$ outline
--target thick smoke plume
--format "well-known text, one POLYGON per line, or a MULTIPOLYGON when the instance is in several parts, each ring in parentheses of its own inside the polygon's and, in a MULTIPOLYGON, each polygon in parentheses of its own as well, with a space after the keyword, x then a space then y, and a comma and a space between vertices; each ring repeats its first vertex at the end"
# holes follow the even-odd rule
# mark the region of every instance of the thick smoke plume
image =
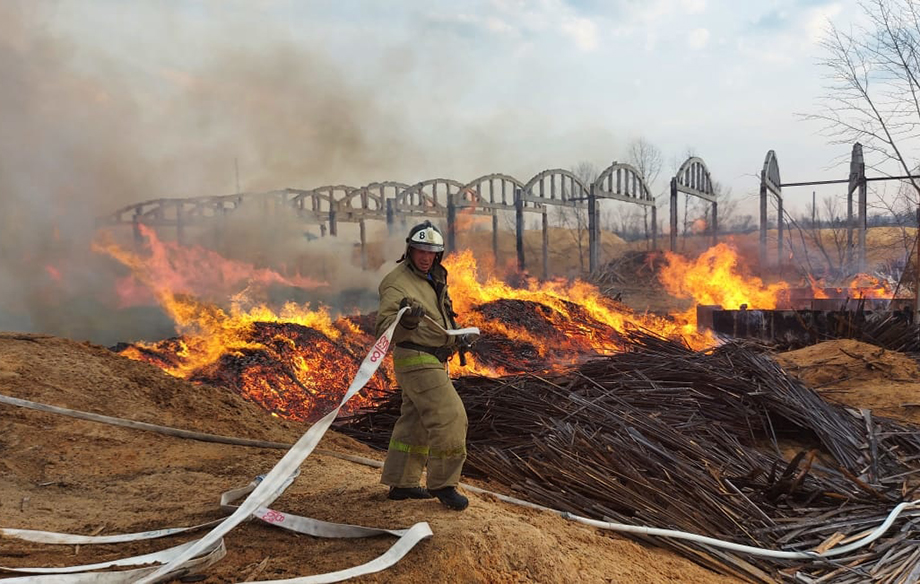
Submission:
MULTIPOLYGON (((129 204, 156 198, 236 193, 238 168, 241 190, 255 191, 287 187, 308 188, 330 183, 361 184, 414 171, 404 161, 424 158, 414 145, 403 143, 401 111, 394 107, 383 109, 373 100, 375 78, 348 83, 321 54, 283 41, 268 41, 257 53, 234 47, 234 34, 201 41, 207 51, 185 70, 163 67, 145 68, 141 54, 120 60, 83 41, 63 36, 54 25, 58 16, 54 4, 0 2, 0 205, 0 298, 0 330, 39 331, 104 342, 169 334, 170 328, 157 310, 115 312, 114 282, 127 272, 114 261, 91 251, 96 218, 129 204)), ((241 214, 227 224, 222 251, 245 260, 294 269, 291 260, 307 251, 327 266, 321 277, 332 286, 368 286, 374 275, 362 276, 348 267, 353 244, 340 242, 335 246, 306 241, 308 228, 285 219, 273 229, 260 217, 241 214)))

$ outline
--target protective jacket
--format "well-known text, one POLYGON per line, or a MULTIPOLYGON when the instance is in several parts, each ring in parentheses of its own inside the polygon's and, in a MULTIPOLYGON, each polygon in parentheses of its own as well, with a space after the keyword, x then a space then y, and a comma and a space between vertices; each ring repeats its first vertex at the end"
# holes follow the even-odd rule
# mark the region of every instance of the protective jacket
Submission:
MULTIPOLYGON (((413 299, 423 307, 426 315, 446 329, 451 329, 453 311, 447 284, 447 270, 439 263, 435 264, 428 274, 418 271, 409 259, 402 262, 383 279, 379 287, 380 301, 376 324, 376 337, 380 336, 393 321, 403 298, 413 299)), ((416 369, 443 367, 443 361, 427 352, 399 347, 400 343, 409 343, 434 349, 441 348, 456 348, 456 337, 447 335, 426 318, 422 318, 417 328, 409 330, 399 325, 394 332, 393 342, 395 346, 393 350, 394 365, 395 371, 410 371, 416 369)))
MULTIPOLYGON (((398 325, 394 332, 393 356, 396 379, 402 391, 401 415, 394 426, 380 482, 393 487, 418 487, 422 473, 427 465, 427 485, 430 490, 457 485, 466 456, 466 436, 468 421, 464 406, 449 377, 445 365, 446 357, 440 358, 427 351, 411 348, 407 344, 423 348, 453 348, 456 344, 455 338, 446 334, 426 318, 422 318, 413 330, 398 325)), ((452 308, 447 288, 447 270, 437 262, 427 275, 415 268, 409 258, 385 276, 379 287, 380 299, 376 328, 378 338, 393 321, 403 298, 413 299, 423 307, 425 313, 445 329, 452 328, 452 308)))

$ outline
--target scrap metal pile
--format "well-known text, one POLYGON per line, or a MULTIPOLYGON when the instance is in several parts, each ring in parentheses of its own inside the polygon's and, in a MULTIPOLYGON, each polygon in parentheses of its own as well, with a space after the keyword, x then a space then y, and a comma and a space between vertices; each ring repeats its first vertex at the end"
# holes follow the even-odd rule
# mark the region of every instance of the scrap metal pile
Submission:
POLYGON ((795 309, 775 310, 722 310, 717 307, 697 307, 697 320, 721 337, 753 339, 769 344, 776 350, 790 350, 832 339, 854 339, 895 351, 914 353, 920 352, 920 324, 914 323, 911 308, 891 311, 885 310, 866 310, 864 300, 860 300, 850 309, 844 301, 838 309, 828 310, 795 309))
MULTIPOLYGON (((847 544, 879 526, 897 503, 915 499, 920 471, 920 428, 832 405, 781 369, 769 356, 746 344, 729 344, 706 353, 637 330, 623 339, 628 345, 623 353, 590 361, 561 373, 516 375, 502 378, 464 377, 454 381, 470 416, 468 474, 494 482, 519 498, 590 518, 697 533, 728 541, 777 550, 822 551, 847 544)), ((920 573, 920 510, 903 512, 881 538, 866 547, 825 560, 779 560, 728 551, 685 540, 634 537, 671 548, 715 570, 758 582, 788 581, 849 583, 900 580, 920 573)), ((339 421, 338 429, 383 450, 400 408, 399 392, 388 392, 372 408, 339 421)))
POLYGON ((865 315, 865 318, 857 320, 857 325, 848 330, 846 335, 841 334, 836 338, 852 338, 891 350, 912 353, 920 353, 920 323, 912 323, 907 316, 912 316, 909 310, 899 312, 880 312, 876 314, 865 315))

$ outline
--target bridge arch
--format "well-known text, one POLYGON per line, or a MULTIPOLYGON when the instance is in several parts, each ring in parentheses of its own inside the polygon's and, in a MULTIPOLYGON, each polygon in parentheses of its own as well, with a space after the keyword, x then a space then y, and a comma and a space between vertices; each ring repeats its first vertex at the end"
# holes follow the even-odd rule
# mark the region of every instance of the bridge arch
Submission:
MULTIPOLYGON (((638 170, 630 164, 615 162, 600 173, 592 185, 593 198, 611 199, 640 205, 651 209, 651 216, 653 249, 657 249, 657 209, 654 197, 651 190, 638 170)), ((589 236, 589 251, 591 270, 596 269, 599 264, 599 224, 596 205, 589 201, 589 207, 593 207, 595 217, 591 219, 592 208, 589 208, 589 226, 593 226, 594 231, 589 236)))
POLYGON ((235 195, 210 196, 170 199, 166 198, 154 199, 125 206, 107 215, 96 219, 96 227, 109 226, 132 225, 135 241, 141 241, 140 224, 175 227, 178 242, 184 241, 184 230, 187 225, 197 224, 212 218, 224 217, 242 206, 245 195, 237 194, 235 195))
POLYGON ((585 206, 585 202, 590 191, 590 187, 583 182, 580 178, 570 171, 556 168, 544 170, 530 179, 523 187, 523 201, 539 205, 547 204, 561 206, 585 206))
POLYGON ((328 185, 308 190, 286 188, 288 196, 288 203, 294 210, 298 218, 308 223, 320 225, 321 234, 325 235, 326 224, 328 223, 329 235, 337 236, 337 228, 339 204, 354 191, 355 187, 343 185, 328 185))
POLYGON ((480 208, 506 210, 513 210, 515 205, 515 193, 524 189, 524 183, 512 176, 499 173, 493 173, 481 176, 465 184, 461 189, 461 200, 457 200, 458 207, 464 207, 475 206, 480 208))
POLYGON ((766 269, 767 263, 767 251, 766 247, 768 223, 768 199, 771 194, 776 198, 777 206, 777 237, 778 241, 777 256, 778 268, 782 273, 784 229, 782 188, 778 160, 774 150, 769 150, 766 154, 760 178, 760 223, 759 258, 762 271, 766 269))
POLYGON ((432 217, 437 218, 445 217, 448 203, 451 196, 455 195, 465 186, 457 180, 437 178, 423 181, 410 186, 398 192, 394 198, 393 207, 395 213, 399 216, 401 226, 406 227, 408 216, 432 217))
POLYGON ((614 162, 612 165, 603 170, 594 182, 595 196, 612 199, 649 206, 654 206, 654 198, 649 187, 638 170, 630 164, 614 162))
POLYGON ((718 220, 718 202, 710 172, 703 160, 699 157, 691 156, 680 166, 675 176, 671 178, 670 201, 670 248, 672 252, 677 252, 678 210, 678 193, 681 192, 711 202, 711 215, 710 230, 713 245, 717 242, 718 220))

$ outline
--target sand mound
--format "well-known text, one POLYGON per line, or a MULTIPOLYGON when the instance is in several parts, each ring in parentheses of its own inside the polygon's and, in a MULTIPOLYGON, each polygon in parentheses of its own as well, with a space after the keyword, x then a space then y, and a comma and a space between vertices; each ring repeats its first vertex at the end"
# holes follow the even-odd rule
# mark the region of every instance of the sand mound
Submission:
MULTIPOLYGON (((109 534, 193 524, 223 516, 217 506, 220 491, 247 484, 255 475, 269 471, 283 451, 199 442, 0 405, 0 526, 91 534, 109 534)), ((356 581, 413 583, 432 582, 520 583, 529 582, 731 582, 669 552, 644 546, 545 514, 509 506, 486 497, 471 496, 471 508, 461 514, 449 511, 432 501, 396 502, 386 500, 378 470, 315 453, 302 465, 302 475, 273 506, 286 511, 330 521, 394 528, 425 520, 431 524, 435 537, 422 543, 394 568, 356 581)), ((219 389, 171 378, 153 366, 123 358, 100 347, 53 337, 0 333, 0 394, 85 411, 211 433, 292 443, 306 427, 274 418, 238 396, 219 389)), ((208 583, 287 578, 342 569, 371 560, 393 545, 393 538, 383 537, 360 540, 325 540, 295 535, 260 524, 244 523, 227 536, 228 556, 206 572, 208 583)), ((106 560, 167 548, 191 537, 121 545, 91 546, 49 546, 4 539, 3 564, 13 566, 73 565, 106 560)), ((341 435, 329 433, 320 446, 375 457, 368 449, 341 435)))
POLYGON ((866 408, 875 410, 877 414, 912 422, 920 423, 920 368, 915 360, 904 354, 887 350, 877 346, 849 339, 840 339, 821 343, 779 355, 777 359, 786 370, 819 391, 827 398, 855 408, 866 408))

